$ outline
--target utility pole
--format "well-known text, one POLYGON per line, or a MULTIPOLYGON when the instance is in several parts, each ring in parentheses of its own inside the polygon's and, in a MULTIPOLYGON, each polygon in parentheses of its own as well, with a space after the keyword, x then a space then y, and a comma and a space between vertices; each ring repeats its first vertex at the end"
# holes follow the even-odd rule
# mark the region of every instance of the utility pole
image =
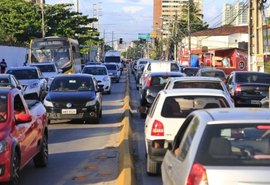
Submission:
POLYGON ((259 0, 255 1, 253 0, 249 0, 249 18, 248 33, 249 37, 248 54, 248 70, 251 71, 264 71, 263 42, 263 24, 262 15, 263 8, 262 4, 266 2, 266 0, 259 0))
POLYGON ((187 24, 188 29, 187 27, 188 33, 188 45, 189 59, 189 65, 191 65, 191 43, 190 28, 190 8, 191 0, 189 0, 188 3, 188 18, 187 22, 188 26, 187 24))
POLYGON ((77 12, 78 14, 79 10, 79 0, 75 0, 75 12, 77 12))
POLYGON ((45 36, 45 22, 44 18, 45 20, 44 15, 44 4, 43 0, 40 0, 41 13, 42 17, 42 26, 41 24, 42 38, 46 37, 45 36))

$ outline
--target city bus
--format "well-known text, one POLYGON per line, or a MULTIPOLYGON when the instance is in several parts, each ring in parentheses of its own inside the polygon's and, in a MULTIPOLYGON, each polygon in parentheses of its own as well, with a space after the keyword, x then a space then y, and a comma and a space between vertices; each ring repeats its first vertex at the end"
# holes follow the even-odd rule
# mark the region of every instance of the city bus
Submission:
POLYGON ((29 62, 30 64, 34 63, 47 62, 54 62, 57 68, 61 70, 63 74, 64 73, 67 74, 76 73, 80 73, 81 71, 81 59, 80 55, 79 44, 77 40, 65 37, 61 37, 54 36, 50 37, 32 39, 30 43, 30 49, 29 62))

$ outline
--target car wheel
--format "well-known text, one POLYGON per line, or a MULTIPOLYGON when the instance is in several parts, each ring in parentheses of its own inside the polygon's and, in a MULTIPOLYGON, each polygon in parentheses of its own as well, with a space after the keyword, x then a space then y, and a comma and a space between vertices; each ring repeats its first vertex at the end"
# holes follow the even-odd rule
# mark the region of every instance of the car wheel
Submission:
POLYGON ((107 94, 111 94, 111 88, 108 92, 107 90, 107 94))
POLYGON ((160 164, 150 159, 149 155, 147 155, 147 169, 146 171, 148 175, 158 175, 160 172, 160 164))
POLYGON ((44 136, 42 140, 42 144, 41 142, 39 153, 35 156, 33 160, 35 165, 35 167, 39 168, 42 167, 46 167, 48 163, 48 145, 47 138, 44 134, 44 136))
POLYGON ((20 161, 18 152, 15 152, 13 156, 12 157, 12 166, 11 173, 10 182, 7 184, 12 185, 18 185, 20 181, 20 161))

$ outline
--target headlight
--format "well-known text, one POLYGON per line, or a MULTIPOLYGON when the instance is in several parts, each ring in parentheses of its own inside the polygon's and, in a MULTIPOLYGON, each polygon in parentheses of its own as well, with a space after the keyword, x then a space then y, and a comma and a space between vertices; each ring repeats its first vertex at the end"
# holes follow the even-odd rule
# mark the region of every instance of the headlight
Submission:
POLYGON ((103 78, 103 81, 109 81, 109 78, 107 76, 103 78))
POLYGON ((44 106, 47 107, 53 107, 53 103, 50 101, 49 101, 45 98, 43 102, 44 106))
POLYGON ((6 141, 0 141, 0 153, 2 153, 6 151, 7 149, 7 145, 6 141))
POLYGON ((92 106, 96 104, 96 100, 90 100, 92 101, 88 101, 86 104, 86 106, 92 106))
POLYGON ((30 85, 29 88, 36 88, 38 85, 38 83, 34 83, 30 85))

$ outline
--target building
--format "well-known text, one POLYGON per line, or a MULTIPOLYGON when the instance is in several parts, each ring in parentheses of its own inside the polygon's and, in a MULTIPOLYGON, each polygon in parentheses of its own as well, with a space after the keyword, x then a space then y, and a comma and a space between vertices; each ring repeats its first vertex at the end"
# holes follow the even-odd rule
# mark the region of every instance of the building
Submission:
POLYGON ((222 25, 228 25, 237 26, 248 25, 248 4, 243 2, 238 2, 240 3, 230 4, 224 4, 222 12, 222 25))
POLYGON ((159 39, 163 34, 163 38, 167 38, 170 33, 170 25, 178 18, 176 17, 180 18, 181 14, 181 9, 183 5, 189 3, 189 2, 193 2, 197 5, 198 9, 198 10, 202 11, 202 0, 153 0, 154 4, 154 8, 153 13, 154 11, 153 20, 153 35, 156 35, 159 39))
POLYGON ((31 2, 37 4, 39 4, 43 1, 43 4, 45 4, 45 0, 25 0, 27 2, 31 2))

